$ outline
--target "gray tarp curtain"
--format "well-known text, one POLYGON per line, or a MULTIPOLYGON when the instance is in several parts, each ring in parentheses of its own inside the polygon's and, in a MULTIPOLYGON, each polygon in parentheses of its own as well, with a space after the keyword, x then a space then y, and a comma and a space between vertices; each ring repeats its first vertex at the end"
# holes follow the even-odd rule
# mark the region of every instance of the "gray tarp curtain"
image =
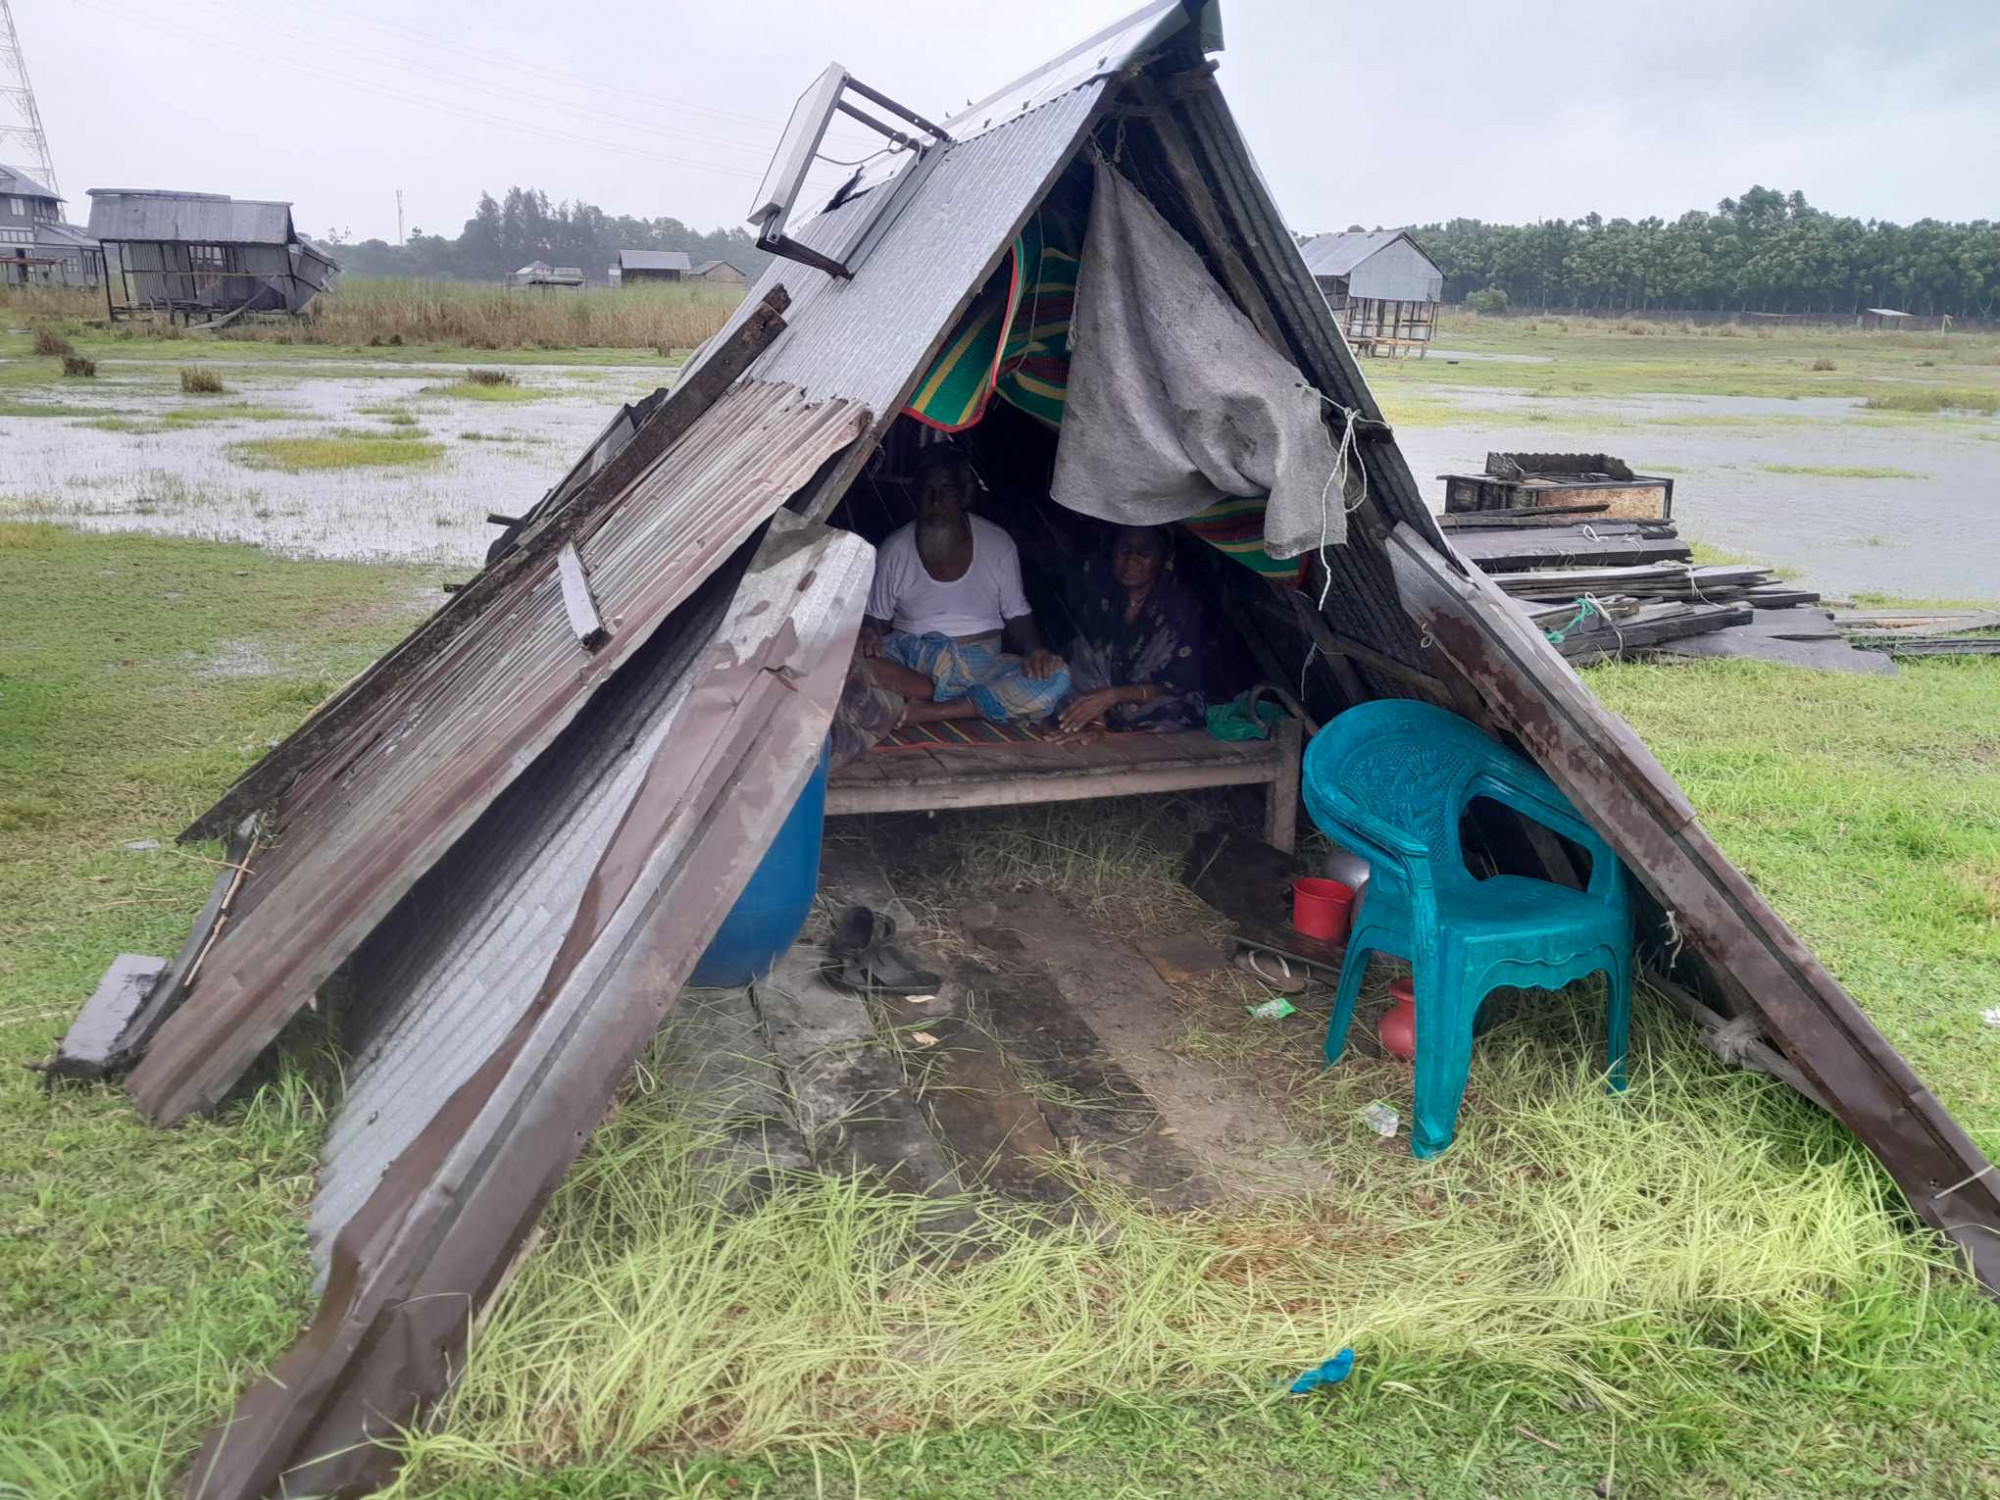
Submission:
POLYGON ((1269 497, 1263 547, 1275 557, 1289 558, 1345 539, 1346 517, 1323 401, 1296 368, 1268 344, 1212 277, 1198 255, 1116 169, 1099 161, 1070 334, 1071 357, 1065 411, 1052 480, 1052 498, 1078 512, 1122 524, 1162 524, 1186 519, 1228 497, 1269 497))

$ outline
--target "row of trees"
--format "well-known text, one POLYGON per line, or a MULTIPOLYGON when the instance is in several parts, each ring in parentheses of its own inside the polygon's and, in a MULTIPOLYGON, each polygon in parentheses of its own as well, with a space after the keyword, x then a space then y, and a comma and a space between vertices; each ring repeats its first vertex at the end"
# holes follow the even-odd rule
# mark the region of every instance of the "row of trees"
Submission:
POLYGON ((696 265, 711 258, 730 261, 754 281, 769 259, 745 229, 718 229, 704 234, 669 216, 650 219, 609 215, 594 205, 579 201, 554 202, 541 189, 513 187, 500 200, 482 192, 475 212, 456 237, 413 230, 402 247, 377 238, 355 241, 342 231, 328 234, 346 272, 361 275, 408 276, 494 281, 534 260, 581 267, 590 279, 603 282, 620 249, 685 250, 696 265))
POLYGON ((1927 218, 1907 226, 1832 215, 1810 206, 1803 195, 1759 187, 1721 202, 1714 213, 1693 210, 1674 220, 1588 217, 1514 226, 1463 218, 1407 228, 1445 274, 1445 299, 1456 302, 1488 287, 1504 291, 1512 305, 1602 311, 1655 309, 1843 313, 1879 306, 1928 315, 1986 318, 2000 316, 2000 223, 1986 220, 1952 223, 1927 218))
MULTIPOLYGON (((1845 313, 1873 306, 1981 319, 2000 316, 2000 224, 1985 220, 1955 223, 1926 219, 1907 226, 1832 215, 1812 207, 1804 197, 1758 186, 1708 212, 1693 210, 1675 219, 1554 219, 1527 225, 1502 225, 1462 218, 1408 228, 1444 272, 1447 302, 1494 288, 1516 306, 1605 311, 1649 309, 1845 313)), ((494 280, 532 260, 576 266, 601 281, 621 249, 686 250, 694 261, 727 259, 754 280, 768 261, 745 228, 697 232, 677 219, 613 216, 581 200, 554 202, 540 189, 513 187, 499 200, 485 193, 457 237, 413 231, 405 247, 331 234, 350 273, 494 280)))

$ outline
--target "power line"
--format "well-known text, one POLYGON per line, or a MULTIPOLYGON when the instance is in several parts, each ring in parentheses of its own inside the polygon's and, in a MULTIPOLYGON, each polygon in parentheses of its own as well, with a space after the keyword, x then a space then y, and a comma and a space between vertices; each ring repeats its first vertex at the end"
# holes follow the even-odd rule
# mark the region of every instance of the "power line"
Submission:
MULTIPOLYGON (((761 175, 755 170, 682 157, 626 143, 580 135, 551 126, 479 110, 445 100, 418 95, 372 80, 294 59, 286 64, 288 72, 299 72, 404 104, 483 124, 493 125, 566 143, 619 153, 666 164, 686 167, 742 181, 756 181, 761 175)), ((74 0, 78 4, 146 28, 168 38, 183 41, 195 39, 225 46, 234 44, 233 40, 211 31, 203 31, 180 21, 168 23, 110 0, 74 0)))

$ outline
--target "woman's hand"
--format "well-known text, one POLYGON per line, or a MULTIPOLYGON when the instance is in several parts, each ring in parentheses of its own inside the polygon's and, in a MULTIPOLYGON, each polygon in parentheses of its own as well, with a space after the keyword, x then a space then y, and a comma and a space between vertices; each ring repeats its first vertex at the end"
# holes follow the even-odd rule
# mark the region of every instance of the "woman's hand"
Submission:
POLYGON ((1118 688, 1106 688, 1075 695, 1063 706, 1057 715, 1060 728, 1067 734, 1072 734, 1101 723, 1112 707, 1127 700, 1125 690, 1118 688))

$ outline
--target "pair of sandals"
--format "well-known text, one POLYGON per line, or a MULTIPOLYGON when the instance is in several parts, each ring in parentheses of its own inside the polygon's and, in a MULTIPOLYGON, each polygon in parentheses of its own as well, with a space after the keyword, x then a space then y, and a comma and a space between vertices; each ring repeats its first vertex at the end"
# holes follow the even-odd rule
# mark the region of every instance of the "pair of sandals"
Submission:
POLYGON ((916 966, 893 942, 897 926, 892 916, 859 904, 845 908, 836 919, 829 945, 831 962, 825 971, 827 979, 837 987, 854 994, 908 997, 934 995, 942 983, 940 975, 916 966))

